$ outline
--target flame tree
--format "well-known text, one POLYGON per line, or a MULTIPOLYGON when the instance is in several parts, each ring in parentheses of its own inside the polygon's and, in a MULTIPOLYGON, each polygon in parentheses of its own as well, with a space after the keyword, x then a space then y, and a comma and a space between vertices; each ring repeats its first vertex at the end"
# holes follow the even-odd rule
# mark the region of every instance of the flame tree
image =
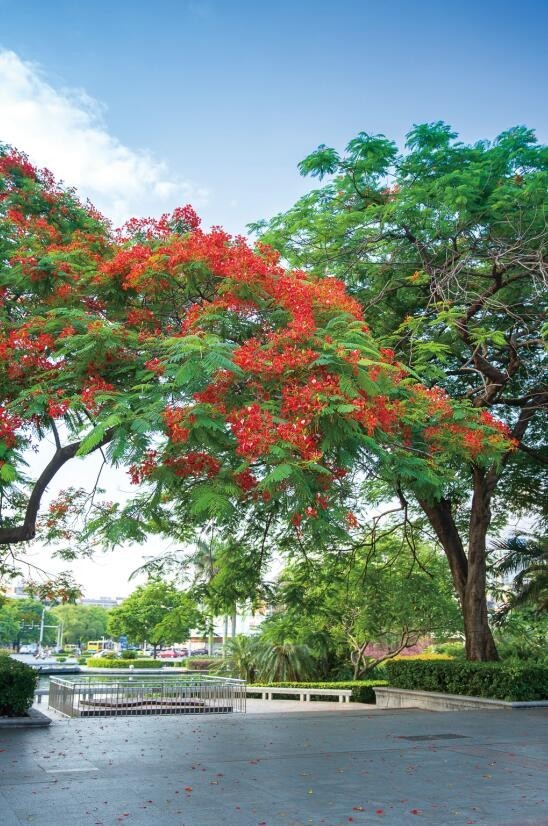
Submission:
POLYGON ((204 232, 190 206, 158 219, 134 220, 115 233, 99 214, 17 152, 5 147, 0 158, 0 469, 1 491, 0 537, 7 569, 14 545, 32 539, 41 525, 46 537, 74 541, 68 523, 72 511, 82 511, 81 491, 63 491, 40 516, 42 494, 66 462, 101 450, 109 463, 126 466, 137 491, 131 503, 91 505, 84 534, 115 544, 125 538, 140 540, 151 530, 177 536, 214 524, 226 533, 253 531, 262 560, 273 537, 288 533, 326 545, 356 528, 356 471, 406 483, 434 507, 463 462, 489 468, 513 446, 507 427, 466 400, 452 401, 440 387, 428 386, 373 339, 359 302, 348 294, 341 281, 282 268, 277 253, 262 244, 252 249, 242 237, 232 238, 219 228, 204 232), (27 471, 26 458, 35 449, 40 460, 51 443, 51 453, 35 476, 27 471))

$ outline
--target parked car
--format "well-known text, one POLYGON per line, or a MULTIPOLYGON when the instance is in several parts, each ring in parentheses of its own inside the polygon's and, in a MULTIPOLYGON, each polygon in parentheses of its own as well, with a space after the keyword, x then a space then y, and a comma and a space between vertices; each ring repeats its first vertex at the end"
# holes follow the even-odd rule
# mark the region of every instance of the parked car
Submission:
POLYGON ((159 652, 157 657, 164 658, 179 658, 187 656, 187 649, 177 649, 173 648, 171 649, 167 649, 159 652))
POLYGON ((22 644, 19 649, 19 654, 29 654, 34 655, 38 650, 38 646, 35 644, 22 644))
POLYGON ((200 649, 196 649, 191 651, 190 654, 191 657, 196 656, 208 656, 209 653, 207 648, 202 648, 200 649))

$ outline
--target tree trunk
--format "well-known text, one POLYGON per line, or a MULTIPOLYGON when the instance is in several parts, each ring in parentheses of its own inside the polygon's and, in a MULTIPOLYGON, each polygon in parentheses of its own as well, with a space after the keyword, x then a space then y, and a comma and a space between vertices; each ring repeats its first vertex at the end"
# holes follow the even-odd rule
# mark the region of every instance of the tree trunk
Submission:
POLYGON ((486 590, 486 539, 491 520, 490 501, 494 485, 491 481, 491 474, 476 468, 474 472, 474 489, 472 501, 468 543, 468 575, 462 602, 465 627, 466 653, 467 660, 498 660, 498 655, 488 621, 486 590))
POLYGON ((490 503, 494 482, 488 474, 479 469, 474 469, 474 491, 471 508, 468 543, 468 558, 465 552, 461 538, 454 520, 450 500, 443 499, 433 503, 422 501, 420 503, 443 547, 449 563, 454 585, 460 600, 464 623, 466 656, 468 660, 487 661, 498 660, 498 655, 488 621, 486 590, 486 539, 491 520, 490 503))
POLYGON ((235 609, 231 617, 231 635, 233 639, 236 635, 237 621, 237 612, 235 609))

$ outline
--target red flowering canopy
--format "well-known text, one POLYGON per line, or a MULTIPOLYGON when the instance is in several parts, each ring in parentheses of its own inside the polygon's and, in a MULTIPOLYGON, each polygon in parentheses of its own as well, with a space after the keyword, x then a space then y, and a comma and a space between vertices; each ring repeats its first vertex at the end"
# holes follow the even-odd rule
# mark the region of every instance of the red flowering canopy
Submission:
POLYGON ((133 220, 116 234, 102 217, 14 151, 4 149, 0 159, 0 476, 4 497, 0 543, 32 537, 41 492, 66 460, 107 445, 110 461, 126 463, 135 485, 155 486, 156 494, 141 500, 154 509, 177 507, 190 519, 233 519, 246 508, 269 503, 278 520, 294 526, 354 523, 343 494, 348 494, 347 472, 373 463, 376 472, 411 482, 425 495, 438 496, 456 463, 469 460, 490 462, 508 449, 508 433, 487 413, 451 401, 440 389, 427 387, 396 362, 393 351, 376 347, 357 303, 338 280, 284 269, 273 251, 230 236, 217 227, 204 233, 193 210, 187 206, 157 220, 133 220), (48 437, 57 448, 38 480, 24 479, 23 451, 48 437))

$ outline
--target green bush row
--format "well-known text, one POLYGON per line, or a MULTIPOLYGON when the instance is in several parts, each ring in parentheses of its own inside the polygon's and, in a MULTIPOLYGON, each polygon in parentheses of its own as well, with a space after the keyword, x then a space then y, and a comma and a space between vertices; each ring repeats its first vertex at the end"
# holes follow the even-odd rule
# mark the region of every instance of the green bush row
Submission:
POLYGON ((386 671, 391 687, 482 697, 512 701, 531 701, 548 699, 548 667, 540 665, 510 665, 503 662, 495 663, 487 663, 460 661, 433 661, 399 660, 386 663, 386 671))
POLYGON ((39 674, 29 666, 2 654, 0 658, 0 716, 23 716, 32 704, 39 674))
POLYGON ((182 661, 181 660, 181 665, 189 669, 194 670, 206 670, 210 668, 218 662, 218 658, 207 658, 189 657, 182 661))
POLYGON ((153 669, 162 667, 164 663, 160 660, 148 659, 138 659, 130 660, 106 658, 90 658, 86 660, 87 667, 126 669, 132 666, 135 668, 146 668, 153 669))
MULTIPOLYGON (((277 688, 281 687, 311 689, 352 689, 351 702, 371 703, 375 703, 375 695, 373 690, 374 686, 385 686, 389 684, 386 680, 365 680, 361 681, 331 682, 270 682, 266 685, 277 688)), ((294 695, 286 695, 288 699, 294 699, 294 695)), ((279 698, 283 698, 285 695, 275 695, 279 698)), ((309 692, 313 695, 313 691, 309 692)))

